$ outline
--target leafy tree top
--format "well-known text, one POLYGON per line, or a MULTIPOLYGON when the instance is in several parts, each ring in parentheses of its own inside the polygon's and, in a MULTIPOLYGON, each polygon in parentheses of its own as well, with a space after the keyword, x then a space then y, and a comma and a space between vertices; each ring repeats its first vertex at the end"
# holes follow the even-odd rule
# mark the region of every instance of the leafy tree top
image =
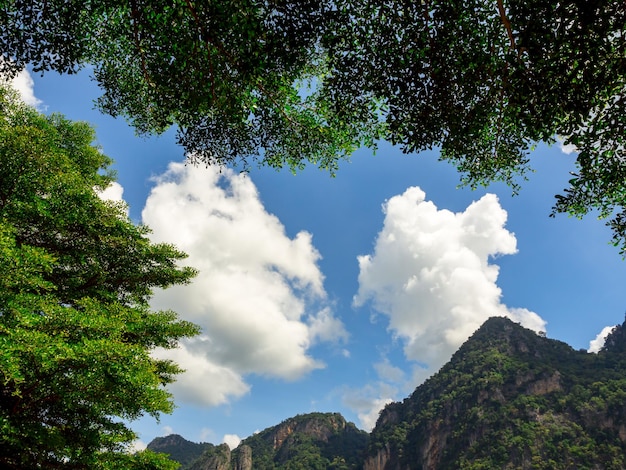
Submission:
POLYGON ((255 160, 274 167, 302 168, 307 161, 334 172, 340 160, 362 145, 374 146, 377 139, 386 138, 410 152, 440 146, 442 158, 454 162, 472 187, 501 179, 516 188, 516 176, 529 170, 528 154, 534 143, 561 137, 578 148, 577 170, 554 210, 580 216, 595 208, 611 222, 617 244, 626 249, 625 169, 626 5, 621 0, 462 0, 407 2, 403 0, 207 1, 178 0, 166 3, 147 0, 108 0, 97 2, 46 0, 27 2, 13 0, 0 3, 0 51, 13 62, 4 61, 3 68, 12 72, 30 63, 36 71, 74 72, 84 64, 92 64, 94 76, 104 91, 97 105, 108 114, 126 116, 140 132, 160 132, 175 123, 179 129, 178 139, 192 160, 219 164, 255 160))
POLYGON ((0 430, 0 468, 48 468, 131 469, 172 468, 168 460, 147 452, 132 457, 123 451, 136 436, 122 420, 130 421, 148 413, 156 417, 173 409, 171 397, 163 388, 180 370, 173 362, 154 359, 150 354, 155 347, 174 348, 180 339, 197 333, 197 328, 170 311, 151 311, 148 301, 153 288, 188 282, 195 270, 177 265, 185 255, 168 244, 152 244, 147 237, 148 228, 132 224, 121 205, 101 200, 97 192, 112 182, 112 174, 105 172, 111 160, 91 145, 95 133, 86 123, 74 123, 58 115, 46 117, 18 101, 14 93, 0 87, 0 430))

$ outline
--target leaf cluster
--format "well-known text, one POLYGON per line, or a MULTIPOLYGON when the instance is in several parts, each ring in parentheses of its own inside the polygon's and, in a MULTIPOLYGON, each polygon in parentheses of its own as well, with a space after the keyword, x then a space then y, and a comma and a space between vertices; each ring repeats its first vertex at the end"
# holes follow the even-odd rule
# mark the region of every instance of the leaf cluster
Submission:
POLYGON ((146 228, 132 224, 121 205, 104 201, 97 194, 114 179, 107 170, 110 160, 92 145, 94 130, 84 123, 74 123, 58 115, 44 116, 21 103, 11 91, 0 89, 0 467, 9 468, 134 468, 135 463, 164 462, 161 458, 143 454, 133 457, 122 452, 135 436, 125 423, 147 413, 155 416, 172 410, 170 395, 162 388, 181 370, 172 362, 153 359, 149 353, 156 347, 174 348, 180 338, 197 334, 197 326, 178 319, 174 311, 153 312, 147 304, 153 288, 188 282, 195 270, 177 265, 185 255, 170 245, 150 243, 146 228))
POLYGON ((470 0, 437 0, 409 2, 405 0, 207 1, 177 0, 165 3, 148 0, 69 1, 64 0, 0 1, 0 52, 7 58, 0 67, 11 73, 30 63, 36 71, 54 70, 68 74, 89 63, 104 93, 96 102, 102 111, 129 119, 140 133, 161 132, 175 124, 179 141, 192 161, 208 164, 241 163, 246 169, 252 161, 278 168, 301 169, 308 161, 334 174, 341 160, 363 145, 374 147, 378 139, 388 139, 408 153, 438 147, 442 158, 458 166, 463 182, 473 187, 503 180, 517 192, 521 178, 530 170, 529 152, 538 141, 553 143, 558 135, 578 149, 577 169, 564 193, 558 196, 553 211, 579 216, 595 211, 613 227, 615 244, 626 250, 625 180, 626 5, 621 0, 470 0))

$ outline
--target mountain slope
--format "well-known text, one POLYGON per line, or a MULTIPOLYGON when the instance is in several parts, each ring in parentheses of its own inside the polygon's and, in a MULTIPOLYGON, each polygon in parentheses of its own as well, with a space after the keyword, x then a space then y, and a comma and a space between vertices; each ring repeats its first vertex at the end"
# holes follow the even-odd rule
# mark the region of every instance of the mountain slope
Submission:
MULTIPOLYGON (((390 404, 382 411, 370 440, 364 470, 434 469, 451 468, 459 469, 500 468, 523 469, 619 469, 626 468, 626 365, 623 355, 608 349, 597 355, 574 350, 564 343, 542 337, 504 318, 491 318, 467 341, 438 373, 416 389, 412 395, 401 403, 390 404)), ((624 342, 612 335, 607 344, 624 342)), ((622 350, 617 344, 612 350, 622 350)))
POLYGON ((158 437, 151 441, 146 447, 153 452, 169 454, 170 459, 178 462, 185 466, 192 463, 195 460, 206 450, 215 446, 208 443, 195 443, 187 440, 177 434, 174 434, 163 437, 158 437))
POLYGON ((236 454, 249 447, 252 458, 252 468, 256 470, 291 468, 314 469, 355 469, 361 466, 363 453, 367 444, 368 434, 356 428, 353 423, 348 423, 339 413, 312 413, 288 419, 276 426, 267 429, 244 440, 233 453, 236 454))

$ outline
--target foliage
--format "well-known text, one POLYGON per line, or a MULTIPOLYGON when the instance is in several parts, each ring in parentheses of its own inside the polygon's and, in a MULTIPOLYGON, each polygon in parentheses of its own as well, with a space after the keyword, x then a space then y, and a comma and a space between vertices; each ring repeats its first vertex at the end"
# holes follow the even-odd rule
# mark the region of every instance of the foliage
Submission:
POLYGON ((136 435, 123 423, 147 414, 154 416, 173 410, 169 395, 163 388, 181 370, 172 362, 154 359, 149 354, 155 347, 174 348, 180 338, 196 334, 198 329, 169 311, 155 312, 147 305, 153 288, 188 282, 195 270, 176 265, 185 255, 170 245, 150 243, 147 228, 132 224, 121 205, 103 201, 97 194, 114 180, 106 170, 111 160, 91 145, 95 133, 87 124, 71 122, 59 115, 45 116, 19 102, 13 92, 0 89, 0 467, 5 468, 172 468, 171 463, 149 451, 132 456, 124 451, 136 435))
POLYGON ((109 0, 101 2, 67 2, 63 0, 47 0, 34 2, 6 1, 0 11, 0 50, 13 59, 4 67, 16 69, 30 62, 35 71, 56 70, 72 73, 85 63, 93 64, 95 77, 105 92, 97 105, 108 114, 127 117, 140 132, 160 132, 175 123, 179 129, 178 139, 192 159, 218 164, 253 157, 262 151, 262 163, 277 167, 302 168, 307 160, 329 170, 336 170, 338 157, 350 155, 361 144, 371 143, 377 134, 378 121, 367 114, 359 116, 337 111, 315 90, 326 72, 324 56, 319 40, 332 16, 330 3, 316 0, 263 2, 245 0, 193 2, 189 0, 178 0, 167 3, 141 0, 109 0))
POLYGON ((307 161, 335 172, 339 161, 362 145, 373 146, 378 138, 388 139, 410 152, 439 146, 442 158, 454 162, 472 187, 501 179, 517 189, 517 176, 530 170, 528 153, 536 141, 554 142, 556 135, 578 148, 577 171, 555 205, 555 211, 581 216, 594 209, 610 220, 617 244, 626 249, 626 166, 624 157, 626 133, 626 4, 620 0, 471 0, 408 2, 404 0, 206 1, 178 0, 166 3, 147 0, 68 1, 64 0, 3 0, 0 5, 0 52, 13 61, 1 64, 9 72, 31 63, 35 71, 73 72, 88 62, 104 92, 97 104, 105 113, 127 117, 140 132, 159 132, 176 123, 179 140, 193 160, 217 164, 254 159, 274 167, 302 168, 307 161))

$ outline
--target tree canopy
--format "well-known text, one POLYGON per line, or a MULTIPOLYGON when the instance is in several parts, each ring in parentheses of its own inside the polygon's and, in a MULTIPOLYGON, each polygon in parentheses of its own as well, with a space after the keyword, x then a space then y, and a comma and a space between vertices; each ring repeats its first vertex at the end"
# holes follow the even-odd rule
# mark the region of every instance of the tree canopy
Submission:
POLYGON ((125 423, 146 414, 155 416, 172 410, 171 396, 162 388, 181 370, 172 362, 153 358, 149 353, 155 348, 175 348, 179 339, 196 334, 198 328, 169 311, 151 311, 148 302, 153 288, 188 282, 195 273, 191 268, 177 266, 185 254, 166 244, 151 244, 146 227, 133 225, 121 204, 102 200, 98 193, 114 180, 106 170, 111 160, 92 144, 95 131, 85 123, 71 122, 59 115, 45 116, 20 102, 14 92, 0 87, 0 467, 5 468, 84 468, 95 469, 170 468, 166 459, 147 452, 133 456, 124 451, 136 436, 125 423))
POLYGON ((626 250, 626 94, 626 4, 620 0, 433 0, 414 2, 403 0, 272 0, 191 1, 116 0, 90 1, 42 0, 36 1, 3 0, 0 4, 0 50, 7 59, 2 66, 8 71, 31 65, 35 71, 72 72, 89 63, 103 92, 97 103, 104 112, 129 119, 140 132, 160 132, 174 124, 178 126, 178 139, 191 159, 211 164, 255 161, 275 167, 301 168, 307 161, 335 172, 340 160, 362 145, 375 146, 377 139, 387 139, 409 152, 438 147, 442 159, 452 161, 462 173, 464 182, 473 186, 501 180, 517 188, 517 177, 529 170, 529 152, 537 141, 553 142, 558 135, 578 149, 577 170, 554 206, 555 211, 581 216, 595 208, 611 221, 617 245, 626 250))

